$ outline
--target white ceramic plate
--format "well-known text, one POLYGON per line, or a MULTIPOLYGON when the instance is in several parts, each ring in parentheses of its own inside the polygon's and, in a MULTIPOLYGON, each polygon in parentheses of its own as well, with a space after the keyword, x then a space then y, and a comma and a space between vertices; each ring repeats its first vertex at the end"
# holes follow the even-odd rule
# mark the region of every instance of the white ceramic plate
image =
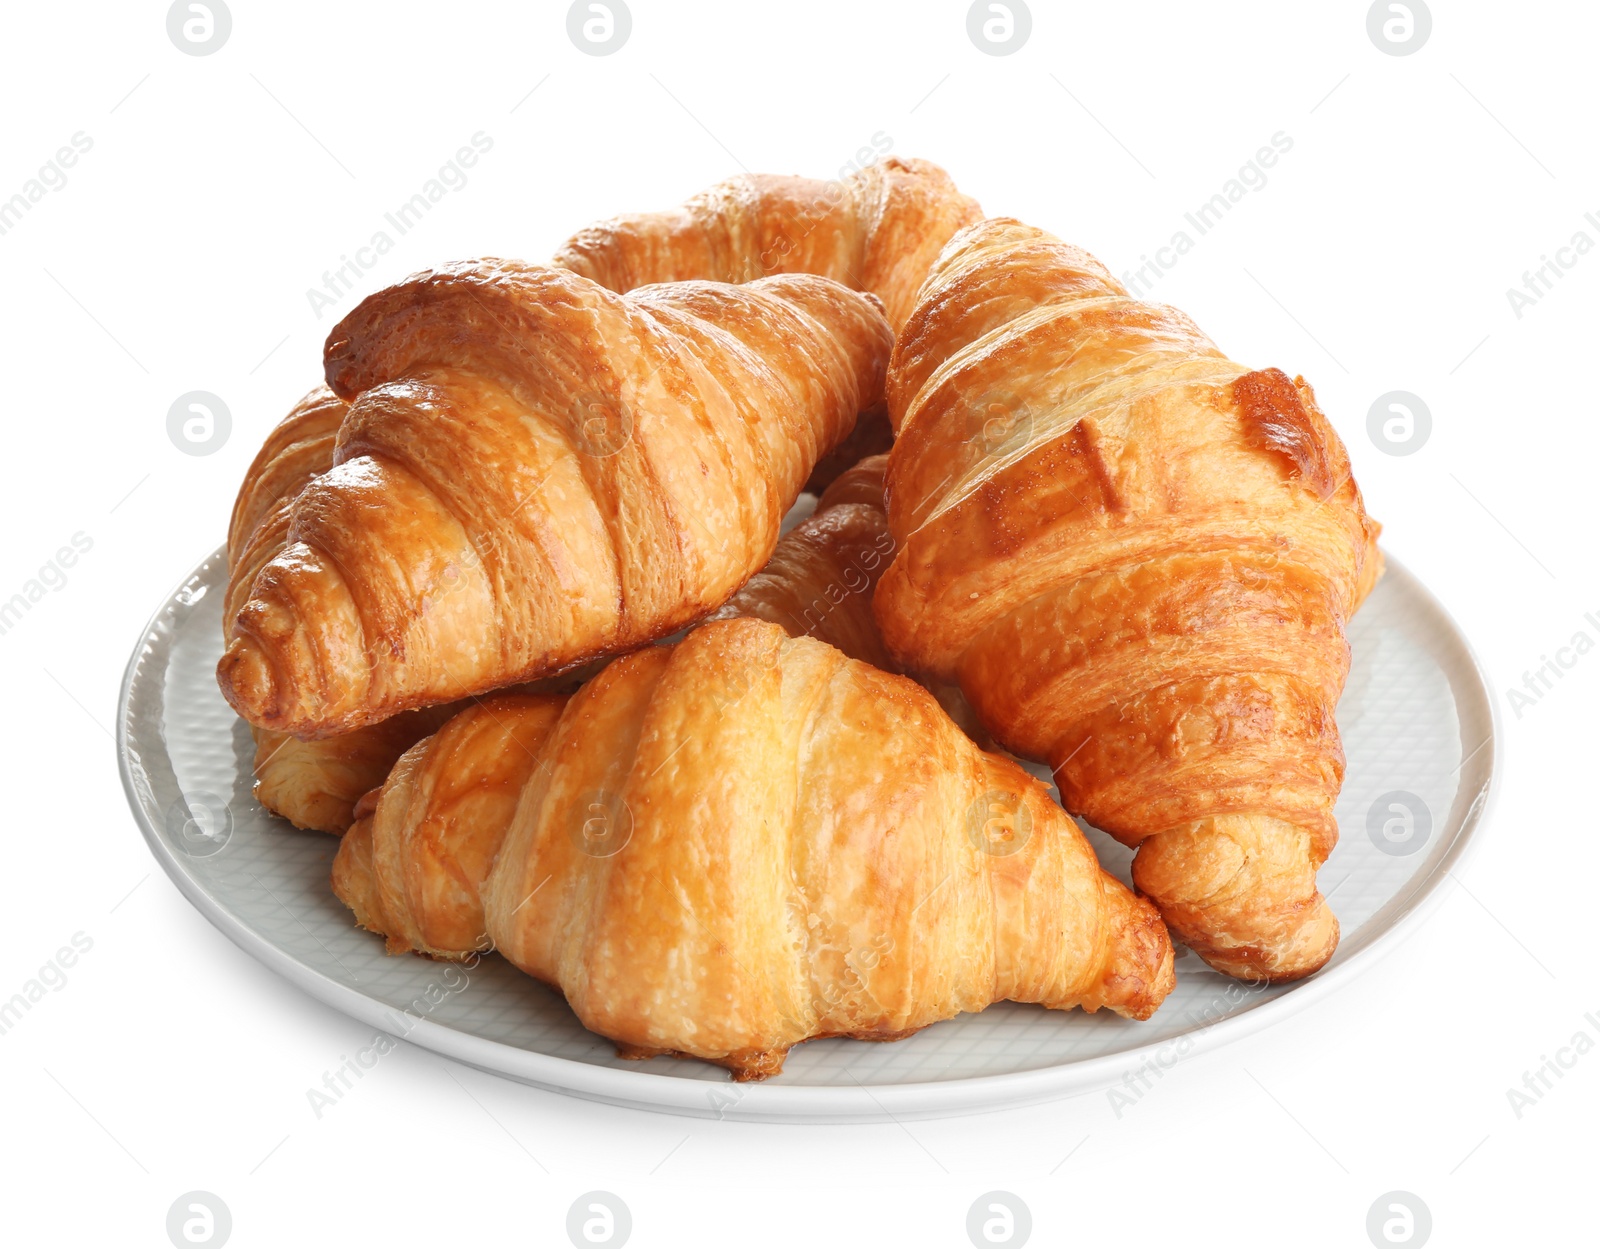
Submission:
MULTIPOLYGON (((1493 702, 1468 645, 1448 615, 1415 578, 1395 562, 1351 626, 1354 666, 1338 715, 1349 766, 1337 813, 1344 836, 1319 879, 1341 920, 1344 938, 1336 957, 1315 978, 1278 989, 1250 989, 1210 971, 1191 953, 1179 958, 1177 987, 1154 1018, 1144 1023, 1006 1003, 930 1027, 901 1043, 816 1040, 791 1051, 783 1075, 756 1085, 733 1085, 724 1070, 687 1059, 621 1060, 609 1042, 583 1029, 559 995, 491 955, 470 971, 413 957, 386 957, 381 939, 359 929, 327 884, 336 838, 299 831, 263 810, 252 798, 252 739, 215 686, 226 559, 220 550, 204 561, 158 610, 136 649, 125 677, 117 726, 122 775, 133 812, 157 860, 196 907, 238 945, 320 1000, 378 1029, 486 1071, 572 1095, 685 1115, 787 1121, 869 1121, 977 1112, 1110 1087, 1147 1064, 1164 1067, 1199 1048, 1244 1035, 1320 998, 1400 943, 1439 899, 1447 872, 1459 863, 1485 813, 1497 762, 1493 702)), ((1106 867, 1126 878, 1131 852, 1090 829, 1106 867)))

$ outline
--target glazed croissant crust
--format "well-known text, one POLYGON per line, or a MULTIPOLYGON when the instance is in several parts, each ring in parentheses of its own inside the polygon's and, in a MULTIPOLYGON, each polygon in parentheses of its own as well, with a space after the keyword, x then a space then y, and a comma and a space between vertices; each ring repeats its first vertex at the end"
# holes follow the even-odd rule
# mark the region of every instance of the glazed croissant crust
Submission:
MULTIPOLYGON (((789 639, 772 623, 744 620, 706 624, 675 645, 649 648, 614 662, 564 705, 530 700, 520 721, 502 704, 480 720, 501 737, 520 734, 532 755, 504 844, 481 892, 487 931, 496 949, 521 969, 561 989, 585 1026, 615 1040, 629 1057, 671 1052, 708 1059, 749 1080, 777 1073, 790 1046, 821 1035, 893 1040, 943 1018, 1008 999, 1147 1017, 1173 985, 1170 941, 1153 908, 1100 869, 1084 837, 1035 780, 1009 761, 979 751, 913 681, 879 671, 811 638, 789 639)), ((383 876, 340 851, 358 886, 383 876)), ((474 772, 458 767, 436 773, 441 784, 474 772)), ((489 752, 501 760, 520 755, 500 741, 489 752)))
MULTIPOLYGON (((958 190, 946 172, 929 161, 890 157, 835 181, 749 173, 726 180, 670 211, 625 215, 598 222, 578 232, 559 249, 551 264, 579 273, 620 294, 647 284, 695 279, 743 282, 778 273, 814 273, 879 297, 891 329, 898 332, 932 263, 955 231, 982 218, 978 204, 958 190)), ((818 495, 843 470, 890 447, 893 438, 884 412, 864 413, 849 437, 817 464, 805 488, 818 495)))
POLYGON ((230 620, 237 614, 259 569, 287 544, 291 506, 305 485, 332 466, 337 433, 349 406, 322 385, 302 397, 270 433, 246 472, 232 510, 228 531, 229 579, 223 619, 230 620))
MULTIPOLYGON (((335 891, 354 911, 359 925, 386 936, 391 954, 414 950, 437 958, 458 959, 489 945, 478 891, 509 826, 518 793, 537 764, 536 746, 564 705, 565 698, 512 696, 470 702, 437 733, 407 753, 358 808, 362 816, 345 836, 332 874, 335 891)), ((810 635, 868 663, 885 657, 872 615, 871 593, 891 554, 882 495, 884 460, 880 455, 843 474, 817 504, 814 513, 782 537, 769 564, 711 618, 771 620, 793 636, 810 635)), ((305 745, 310 749, 343 740, 335 738, 305 745)), ((383 724, 347 736, 376 733, 383 724)))
MULTIPOLYGON (((807 633, 880 667, 891 666, 871 613, 872 592, 892 553, 882 492, 886 456, 873 456, 841 475, 823 495, 814 512, 780 540, 770 562, 712 617, 771 619, 793 634, 807 633)), ((255 796, 262 805, 302 828, 343 834, 351 825, 357 800, 386 781, 403 753, 473 703, 471 699, 404 712, 350 732, 307 740, 255 727, 255 796)), ((286 547, 291 503, 306 483, 332 465, 335 435, 347 406, 323 386, 308 394, 273 431, 244 478, 230 529, 230 550, 241 553, 231 564, 226 621, 236 615, 259 567, 286 547)), ((551 690, 575 688, 588 669, 538 684, 551 690)), ((972 729, 963 704, 948 702, 948 691, 940 690, 941 701, 970 733, 972 729)))
MULTIPOLYGON (((340 834, 352 823, 354 803, 388 776, 398 758, 410 746, 442 725, 460 706, 454 704, 403 713, 360 730, 311 742, 253 726, 255 797, 266 807, 301 827, 340 834)), ((305 485, 332 466, 336 436, 348 406, 323 386, 304 396, 271 433, 248 469, 235 503, 229 527, 229 576, 223 617, 226 628, 242 608, 259 570, 287 546, 292 504, 305 485)))
POLYGON ((326 354, 329 385, 352 403, 339 431, 334 468, 302 489, 291 510, 287 546, 260 568, 238 613, 217 675, 225 696, 254 725, 306 737, 339 733, 398 713, 541 677, 666 636, 715 608, 768 560, 784 514, 819 457, 878 399, 891 336, 875 301, 815 276, 778 276, 739 287, 690 282, 619 296, 568 272, 487 260, 423 274, 366 300, 331 335, 326 354))
POLYGON ((896 346, 887 387, 898 438, 888 472, 889 515, 899 552, 876 592, 876 612, 890 651, 902 662, 958 681, 985 724, 1008 749, 1052 764, 1066 807, 1138 849, 1133 876, 1181 938, 1217 969, 1249 979, 1291 979, 1319 968, 1334 951, 1339 929, 1314 880, 1338 836, 1333 811, 1344 767, 1334 710, 1350 664, 1344 625, 1381 570, 1376 524, 1367 516, 1344 448, 1302 380, 1233 363, 1179 311, 1133 300, 1092 256, 1013 220, 992 219, 959 234, 939 259, 896 346))
POLYGON ((456 962, 489 947, 480 892, 530 777, 544 765, 541 750, 569 698, 563 694, 499 693, 473 701, 430 736, 403 752, 386 780, 356 805, 356 820, 343 837, 330 874, 334 893, 351 909, 359 926, 384 936, 389 954, 413 952, 456 962))
POLYGON ((889 157, 836 181, 746 173, 718 184, 671 211, 618 216, 584 228, 559 249, 552 263, 582 274, 616 292, 650 284, 695 279, 744 282, 777 273, 813 273, 878 296, 896 333, 916 301, 916 293, 941 249, 958 230, 982 218, 978 203, 960 192, 945 171, 928 161, 889 157))

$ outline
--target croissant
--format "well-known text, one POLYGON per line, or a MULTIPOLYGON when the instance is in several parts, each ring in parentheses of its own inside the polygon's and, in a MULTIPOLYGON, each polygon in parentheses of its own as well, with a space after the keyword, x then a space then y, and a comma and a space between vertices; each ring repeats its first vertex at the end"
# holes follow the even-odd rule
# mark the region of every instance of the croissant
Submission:
POLYGON ((1376 523, 1367 516, 1344 448, 1305 382, 1273 369, 1254 372, 1229 360, 1179 311, 1134 300, 1092 256, 1012 219, 992 219, 959 234, 939 259, 895 349, 886 389, 898 438, 888 466, 889 518, 898 553, 876 589, 875 609, 887 646, 900 662, 958 681, 982 721, 1009 750, 1051 763, 1066 807, 1137 849, 1132 874, 1178 936, 1218 971, 1250 980, 1291 980, 1317 970, 1336 948, 1338 923, 1316 888, 1316 874, 1338 837, 1333 811, 1344 768, 1334 710, 1350 664, 1344 624, 1380 573, 1376 523))
POLYGON ((876 295, 882 301, 890 327, 897 332, 916 302, 916 293, 942 248, 958 230, 981 219, 979 204, 958 190, 947 173, 932 162, 890 156, 834 182, 777 175, 744 174, 721 182, 674 210, 615 217, 581 229, 558 250, 553 262, 619 293, 650 284, 699 278, 739 283, 778 273, 812 273, 876 295))
MULTIPOLYGON (((488 700, 493 713, 468 712, 404 758, 376 806, 380 823, 391 800, 515 806, 508 833, 480 892, 488 937, 515 966, 561 989, 585 1026, 616 1041, 625 1057, 677 1052, 722 1064, 743 1081, 777 1074, 789 1047, 820 1035, 895 1040, 938 1020, 1007 999, 1148 1018, 1173 985, 1172 946, 1154 908, 1100 870, 1085 839, 1041 784, 1008 760, 979 751, 921 687, 761 620, 709 622, 675 645, 651 647, 616 661, 563 705, 548 698, 488 700), (436 769, 425 758, 433 742, 457 756, 454 767, 436 769)), ((415 926, 410 901, 421 898, 423 915, 483 865, 481 841, 458 873, 450 871, 448 820, 421 831, 398 866, 383 839, 341 846, 334 883, 358 913, 379 908, 410 946, 467 937, 465 928, 415 926), (410 896, 392 900, 381 881, 403 878, 410 896)), ((465 917, 457 896, 437 911, 465 917)))
POLYGON ((709 619, 757 618, 774 622, 792 636, 810 635, 837 648, 848 655, 887 670, 891 665, 871 611, 872 594, 894 551, 882 500, 886 455, 870 457, 838 476, 819 499, 815 511, 781 539, 767 565, 709 619))
POLYGON ((333 892, 351 909, 360 927, 385 936, 389 954, 415 952, 455 962, 489 947, 480 892, 530 777, 544 765, 541 751, 569 698, 564 694, 499 693, 472 702, 434 733, 401 754, 388 778, 356 804, 356 819, 341 840, 331 873, 333 892))
MULTIPOLYGON (((383 782, 404 750, 442 725, 460 706, 455 704, 409 712, 353 732, 310 742, 253 726, 255 795, 260 804, 302 828, 341 833, 352 823, 354 804, 369 790, 383 782)), ((336 435, 348 406, 325 387, 318 387, 301 399, 272 432, 248 469, 233 509, 228 536, 229 579, 225 595, 224 622, 237 616, 260 569, 287 546, 292 503, 305 485, 332 465, 336 435)))
MULTIPOLYGON (((815 513, 781 540, 769 565, 709 619, 750 617, 773 621, 792 636, 811 635, 885 671, 899 670, 882 639, 872 612, 873 593, 895 550, 885 511, 884 486, 887 455, 868 457, 836 478, 819 500, 815 513)), ((993 749, 997 744, 979 721, 956 684, 908 673, 931 693, 954 722, 983 749, 993 749)))
MULTIPOLYGON (((437 958, 460 959, 488 945, 478 890, 510 823, 517 794, 537 763, 536 747, 566 699, 507 696, 466 703, 445 728, 412 750, 372 783, 384 787, 358 804, 360 816, 345 836, 333 870, 334 892, 352 908, 361 926, 386 936, 391 954, 414 950, 437 958)), ((750 580, 712 619, 763 619, 777 624, 793 636, 810 635, 868 663, 887 659, 871 613, 871 592, 892 551, 881 497, 885 458, 879 455, 843 474, 818 502, 813 514, 783 536, 766 568, 750 580)), ((403 716, 345 737, 376 733, 403 716)), ((312 750, 345 738, 299 744, 312 750)))
POLYGON ((617 296, 576 274, 484 260, 419 275, 366 300, 334 330, 325 352, 329 386, 352 403, 339 431, 335 467, 306 486, 292 504, 287 546, 257 572, 217 670, 228 702, 254 725, 303 737, 331 736, 393 715, 547 675, 666 636, 714 609, 767 561, 783 517, 819 456, 847 434, 859 411, 878 402, 891 336, 876 300, 812 275, 784 275, 737 287, 689 282, 617 296))
MULTIPOLYGON (((780 540, 771 561, 713 618, 756 617, 774 620, 793 633, 809 633, 879 667, 890 665, 870 610, 872 591, 893 550, 882 502, 884 455, 867 459, 839 477, 818 503, 815 513, 780 540)), ((405 712, 347 733, 307 741, 253 726, 255 795, 260 804, 303 828, 343 834, 353 822, 356 802, 387 779, 403 752, 473 704, 470 699, 405 712)), ((236 616, 259 568, 286 546, 291 503, 305 484, 332 465, 335 435, 347 406, 323 386, 306 395, 272 433, 253 462, 235 504, 228 548, 241 554, 231 560, 225 620, 236 616)), ((575 685, 575 681, 559 679, 546 684, 575 685)))
MULTIPOLYGON (((978 203, 958 190, 948 174, 932 162, 890 156, 834 182, 777 175, 745 174, 723 181, 674 210, 620 216, 585 227, 559 248, 552 264, 582 274, 619 293, 652 283, 698 279, 744 282, 775 273, 814 273, 879 296, 891 329, 898 332, 933 261, 956 231, 982 218, 978 203)), ((805 489, 818 494, 841 472, 865 458, 888 450, 893 438, 884 412, 864 412, 850 436, 816 465, 805 489)))

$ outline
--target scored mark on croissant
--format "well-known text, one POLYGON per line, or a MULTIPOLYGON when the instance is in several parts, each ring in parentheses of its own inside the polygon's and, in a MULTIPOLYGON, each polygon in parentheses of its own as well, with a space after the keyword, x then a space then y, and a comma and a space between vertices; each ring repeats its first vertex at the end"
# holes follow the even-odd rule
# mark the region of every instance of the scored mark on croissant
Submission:
MULTIPOLYGON (((928 524, 982 491, 987 483, 1020 462, 1063 440, 1084 437, 1076 431, 1109 409, 1123 409, 1176 384, 1219 385, 1231 383, 1240 376, 1240 365, 1206 356, 1192 363, 1172 365, 1165 376, 1154 383, 1142 382, 1132 386, 1114 376, 1086 390, 1069 403, 1058 403, 1043 411, 1029 429, 1029 436, 1016 445, 983 457, 964 467, 955 465, 938 486, 928 491, 914 512, 928 505, 954 479, 957 483, 928 513, 919 527, 928 524)), ((1087 463, 1101 489, 1107 509, 1118 508, 1110 470, 1096 446, 1075 447, 1076 454, 1092 452, 1095 458, 1087 463)), ((1084 500, 1068 488, 1081 508, 1084 500)), ((1098 443, 1097 429, 1089 431, 1098 443)))
POLYGON ((1271 368, 1245 374, 1234 381, 1233 392, 1246 427, 1258 445, 1287 459, 1320 498, 1330 497, 1337 489, 1329 448, 1294 382, 1280 369, 1271 368))

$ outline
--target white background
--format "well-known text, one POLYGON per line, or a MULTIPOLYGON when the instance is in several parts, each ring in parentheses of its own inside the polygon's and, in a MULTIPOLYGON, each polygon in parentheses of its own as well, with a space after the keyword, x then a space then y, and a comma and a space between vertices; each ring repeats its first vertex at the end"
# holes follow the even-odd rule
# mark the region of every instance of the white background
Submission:
POLYGON ((8 880, 0 913, 0 998, 15 992, 77 931, 94 941, 67 981, 0 1039, 5 1242, 163 1246, 168 1205, 193 1188, 218 1193, 233 1211, 233 1243, 562 1245, 568 1204, 591 1188, 618 1193, 633 1211, 633 1244, 964 1244, 967 1207, 991 1188, 1025 1200, 1038 1244, 1364 1245, 1367 1208, 1389 1189, 1417 1193, 1433 1211, 1433 1244, 1575 1243, 1590 1237, 1600 1054, 1588 1055, 1519 1120, 1506 1094, 1600 1009, 1592 963, 1596 656, 1519 717, 1506 692, 1600 611, 1594 552, 1596 401, 1591 389, 1600 253, 1588 255, 1519 319, 1505 293, 1600 211, 1594 99, 1595 6, 1434 3, 1432 37, 1414 56, 1383 55, 1366 35, 1366 3, 1035 3, 1032 39, 1007 58, 975 49, 962 3, 634 3, 631 41, 605 59, 575 49, 561 3, 355 4, 234 0, 230 41, 206 58, 175 50, 160 2, 7 6, 0 100, 0 199, 11 195, 80 130, 94 146, 0 243, 0 340, 6 386, 1 600, 81 530, 94 547, 1 643, 8 880), (669 205, 740 168, 835 177, 881 131, 899 154, 937 160, 991 212, 1016 215, 1090 248, 1121 273, 1166 240, 1277 131, 1294 140, 1288 156, 1157 285, 1239 361, 1306 373, 1346 441, 1386 544, 1448 604, 1484 658, 1504 717, 1504 789, 1478 854, 1422 931, 1350 988, 1252 1038, 1181 1065, 1119 1119, 1101 1093, 1005 1114, 895 1126, 790 1127, 684 1120, 595 1105, 521 1087, 404 1046, 318 1122, 305 1094, 371 1031, 293 990, 214 932, 155 867, 124 805, 110 735, 120 674, 142 624, 172 584, 221 540, 238 480, 265 432, 319 376, 321 339, 354 297, 317 317, 306 295, 478 130, 494 142, 469 179, 363 277, 362 293, 437 261, 486 254, 540 258, 593 217, 669 205), (171 401, 200 388, 227 400, 234 430, 215 455, 182 455, 165 433, 171 401), (1426 400, 1434 431, 1416 455, 1385 455, 1365 432, 1372 400, 1400 388, 1426 400))

